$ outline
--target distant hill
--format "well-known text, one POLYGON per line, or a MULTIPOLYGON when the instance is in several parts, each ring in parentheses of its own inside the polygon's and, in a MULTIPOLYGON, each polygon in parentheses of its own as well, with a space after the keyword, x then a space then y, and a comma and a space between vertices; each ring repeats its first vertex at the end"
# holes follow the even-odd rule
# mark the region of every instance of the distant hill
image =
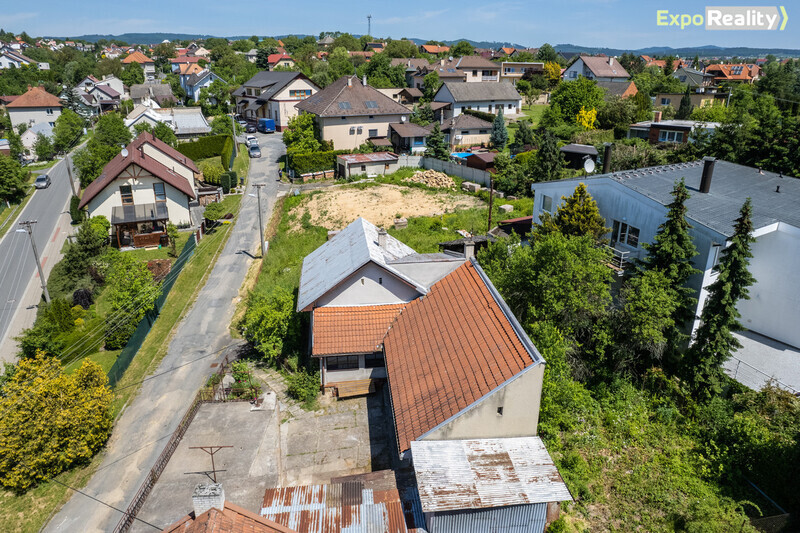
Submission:
MULTIPOLYGON (((696 55, 703 57, 763 57, 769 53, 780 57, 800 57, 800 49, 794 49, 731 47, 722 47, 711 45, 692 47, 673 48, 662 46, 655 46, 637 49, 628 49, 601 47, 594 47, 570 44, 560 44, 553 46, 557 51, 592 54, 602 53, 616 56, 629 52, 639 55, 671 55, 683 57, 692 57, 696 55)), ((171 41, 204 39, 215 36, 210 35, 171 33, 125 33, 118 35, 106 35, 96 34, 68 37, 54 37, 63 40, 68 39, 95 42, 101 39, 122 41, 132 44, 154 44, 159 43, 166 39, 171 41)), ((517 43, 490 41, 476 41, 469 39, 442 40, 448 45, 452 45, 462 40, 466 40, 476 48, 493 48, 507 47, 524 48, 528 46, 517 43)), ((408 38, 417 45, 423 44, 430 39, 408 38)), ((248 38, 249 36, 228 36, 224 38, 236 40, 248 38)), ((306 34, 294 34, 301 38, 306 34)), ((282 38, 287 36, 282 35, 275 38, 282 38)))

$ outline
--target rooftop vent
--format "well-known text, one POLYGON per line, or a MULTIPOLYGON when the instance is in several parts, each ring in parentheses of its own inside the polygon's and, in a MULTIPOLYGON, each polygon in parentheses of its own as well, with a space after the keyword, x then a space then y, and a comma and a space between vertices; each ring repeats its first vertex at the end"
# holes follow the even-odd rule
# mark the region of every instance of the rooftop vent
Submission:
POLYGON ((703 160, 704 165, 701 178, 700 189, 700 193, 708 193, 710 190, 711 181, 713 176, 713 172, 716 160, 716 158, 710 157, 705 157, 703 160))

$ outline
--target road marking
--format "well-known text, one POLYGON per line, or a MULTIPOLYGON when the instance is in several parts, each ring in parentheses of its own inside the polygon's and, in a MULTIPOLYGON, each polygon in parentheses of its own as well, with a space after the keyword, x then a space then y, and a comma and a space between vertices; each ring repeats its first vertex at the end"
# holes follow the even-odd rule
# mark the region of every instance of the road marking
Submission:
POLYGON ((60 226, 58 226, 55 231, 51 240, 51 242, 55 242, 56 239, 61 229, 60 226))

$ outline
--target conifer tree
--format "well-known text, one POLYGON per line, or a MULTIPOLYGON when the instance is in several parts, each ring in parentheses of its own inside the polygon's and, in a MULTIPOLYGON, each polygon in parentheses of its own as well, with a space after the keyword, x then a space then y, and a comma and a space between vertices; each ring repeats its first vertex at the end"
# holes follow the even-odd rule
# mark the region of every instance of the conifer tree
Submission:
POLYGON ((570 197, 562 197, 563 202, 559 206, 555 216, 549 216, 549 213, 543 212, 540 216, 540 222, 535 230, 539 234, 546 234, 556 230, 566 236, 591 236, 595 241, 602 242, 605 236, 611 229, 605 226, 605 220, 600 214, 596 202, 589 193, 585 184, 581 182, 570 197))
POLYGON ((689 119, 691 115, 693 110, 693 106, 691 102, 690 90, 688 86, 687 87, 685 93, 681 99, 679 107, 675 116, 676 119, 683 120, 689 119))
POLYGON ((506 127, 502 109, 495 117, 493 124, 492 132, 490 136, 490 142, 495 149, 502 151, 505 147, 508 141, 508 132, 506 127))
POLYGON ((433 128, 427 139, 427 149, 425 153, 426 156, 445 161, 449 160, 450 155, 448 143, 445 141, 443 133, 442 133, 438 122, 435 123, 433 128))
POLYGON ((694 343, 687 353, 684 366, 687 380, 691 383, 695 392, 707 396, 719 390, 722 365, 741 345, 732 333, 743 328, 738 320, 741 316, 736 307, 739 300, 749 300, 749 289, 756 281, 748 269, 749 261, 752 257, 751 244, 756 241, 752 236, 753 229, 751 201, 748 197, 740 211, 740 215, 735 224, 729 247, 722 251, 717 278, 709 288, 709 295, 701 315, 702 322, 697 331, 694 343))
POLYGON ((563 155, 559 149, 557 139, 554 134, 547 130, 543 130, 540 137, 540 146, 534 161, 534 181, 548 181, 558 179, 564 166, 564 162, 563 155))

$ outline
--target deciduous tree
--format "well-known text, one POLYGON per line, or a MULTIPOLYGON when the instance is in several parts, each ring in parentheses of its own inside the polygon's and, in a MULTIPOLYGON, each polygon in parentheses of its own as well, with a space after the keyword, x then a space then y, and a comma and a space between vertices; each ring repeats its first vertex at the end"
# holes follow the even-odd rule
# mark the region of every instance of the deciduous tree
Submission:
POLYGON ((7 202, 15 202, 24 197, 26 184, 26 173, 21 166, 17 159, 9 156, 0 155, 0 200, 7 202))
POLYGON ((301 153, 318 151, 321 147, 318 137, 316 125, 313 114, 301 114, 290 119, 288 124, 282 135, 283 141, 287 148, 287 152, 296 152, 301 153))
POLYGON ((147 268, 145 263, 128 254, 116 253, 105 278, 110 320, 106 323, 105 345, 107 349, 122 349, 136 330, 139 321, 153 308, 160 293, 160 286, 154 282, 152 274, 147 268))
POLYGON ((69 109, 64 109, 59 117, 56 119, 53 131, 55 149, 59 152, 66 151, 78 141, 82 133, 84 125, 84 119, 75 112, 69 109))

